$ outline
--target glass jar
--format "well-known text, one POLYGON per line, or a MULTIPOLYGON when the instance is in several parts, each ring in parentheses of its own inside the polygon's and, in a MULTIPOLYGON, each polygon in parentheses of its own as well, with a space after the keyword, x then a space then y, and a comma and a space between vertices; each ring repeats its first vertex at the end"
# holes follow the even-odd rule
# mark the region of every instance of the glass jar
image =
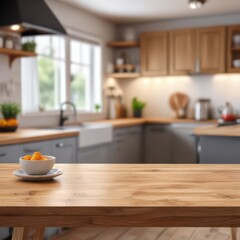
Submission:
POLYGON ((5 39, 5 48, 12 49, 13 49, 14 45, 14 40, 11 36, 7 36, 5 39))

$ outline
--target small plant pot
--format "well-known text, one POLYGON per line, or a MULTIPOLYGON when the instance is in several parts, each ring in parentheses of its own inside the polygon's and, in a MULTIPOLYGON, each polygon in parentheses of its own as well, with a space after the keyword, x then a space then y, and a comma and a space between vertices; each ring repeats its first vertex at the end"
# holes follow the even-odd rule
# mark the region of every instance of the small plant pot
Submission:
POLYGON ((133 109, 133 114, 134 118, 141 118, 142 116, 142 110, 138 109, 134 110, 133 109))

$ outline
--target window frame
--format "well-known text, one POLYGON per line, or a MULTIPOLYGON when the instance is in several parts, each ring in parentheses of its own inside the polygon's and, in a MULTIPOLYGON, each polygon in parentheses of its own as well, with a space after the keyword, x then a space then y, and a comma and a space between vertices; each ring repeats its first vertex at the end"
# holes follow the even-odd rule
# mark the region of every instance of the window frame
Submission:
MULTIPOLYGON (((104 113, 104 103, 102 87, 103 87, 103 53, 104 45, 102 39, 98 37, 93 36, 74 29, 66 28, 67 34, 69 35, 63 36, 64 38, 65 45, 64 43, 65 51, 65 87, 66 85, 65 91, 66 101, 71 101, 71 62, 72 64, 71 57, 71 47, 70 49, 71 40, 74 40, 91 44, 92 43, 98 45, 100 48, 101 53, 100 64, 100 84, 101 88, 100 91, 101 103, 102 107, 101 107, 100 111, 97 112, 77 109, 77 115, 99 115, 104 113)), ((59 105, 59 111, 58 109, 54 110, 46 110, 42 112, 38 111, 39 112, 31 112, 22 114, 22 116, 26 117, 43 116, 52 116, 59 115, 60 107, 59 105)), ((94 90, 93 69, 91 69, 91 96, 94 96, 94 90)), ((66 114, 71 113, 71 108, 68 104, 66 107, 66 114)), ((91 105, 93 100, 94 99, 91 99, 91 105)), ((41 54, 39 55, 43 56, 45 55, 41 54)), ((93 54, 92 51, 91 54, 93 54)), ((60 60, 62 60, 61 57, 60 60)), ((57 59, 59 58, 54 58, 57 59)))

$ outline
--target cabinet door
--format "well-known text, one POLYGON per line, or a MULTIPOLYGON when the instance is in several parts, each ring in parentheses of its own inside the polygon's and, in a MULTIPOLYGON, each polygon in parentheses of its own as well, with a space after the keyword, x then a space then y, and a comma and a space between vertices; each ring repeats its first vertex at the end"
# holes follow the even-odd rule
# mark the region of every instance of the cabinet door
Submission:
POLYGON ((0 149, 0 163, 17 163, 19 162, 19 158, 21 154, 19 145, 9 145, 7 146, 1 146, 0 149))
POLYGON ((28 143, 20 145, 20 148, 21 156, 26 155, 31 155, 35 152, 38 151, 45 155, 52 155, 52 148, 51 141, 40 141, 38 142, 28 143))
POLYGON ((146 127, 145 132, 145 141, 144 139, 145 145, 145 162, 148 163, 171 163, 172 161, 172 135, 170 126, 158 125, 150 125, 146 127))
POLYGON ((73 138, 64 138, 52 141, 53 156, 57 157, 56 158, 56 162, 59 163, 76 163, 77 144, 77 138, 73 138))
POLYGON ((199 163, 208 164, 240 164, 240 147, 239 149, 240 143, 240 139, 237 137, 216 137, 200 136, 198 140, 198 155, 199 163))
POLYGON ((127 132, 125 138, 126 150, 127 148, 126 161, 128 163, 141 163, 142 161, 142 154, 143 156, 142 147, 142 128, 140 127, 133 127, 135 128, 131 128, 127 129, 127 132))
POLYGON ((141 36, 141 67, 142 75, 145 76, 154 76, 167 75, 168 71, 168 53, 167 48, 168 50, 167 39, 167 32, 156 32, 152 33, 143 33, 141 36))
POLYGON ((215 27, 213 28, 207 28, 197 29, 197 61, 196 66, 197 72, 202 73, 221 73, 225 72, 225 60, 226 58, 225 53, 226 45, 225 47, 226 41, 226 34, 225 27, 215 27))
POLYGON ((173 163, 177 163, 182 164, 186 163, 187 164, 192 164, 197 163, 196 156, 196 143, 195 138, 193 135, 193 128, 181 127, 173 127, 173 140, 174 138, 173 145, 173 163))
POLYGON ((121 128, 119 129, 114 129, 113 136, 113 141, 111 145, 111 161, 115 163, 127 163, 128 161, 128 148, 126 138, 127 133, 126 128, 121 128))
POLYGON ((173 75, 189 74, 195 72, 195 58, 196 60, 195 51, 195 31, 191 29, 187 29, 183 30, 175 30, 170 32, 170 74, 173 75))
POLYGON ((9 237, 10 233, 9 235, 9 228, 0 228, 0 240, 8 239, 6 238, 9 237))
POLYGON ((106 143, 108 144, 103 144, 95 146, 87 147, 80 148, 78 152, 78 162, 81 163, 110 163, 112 162, 110 156, 110 143, 106 143))

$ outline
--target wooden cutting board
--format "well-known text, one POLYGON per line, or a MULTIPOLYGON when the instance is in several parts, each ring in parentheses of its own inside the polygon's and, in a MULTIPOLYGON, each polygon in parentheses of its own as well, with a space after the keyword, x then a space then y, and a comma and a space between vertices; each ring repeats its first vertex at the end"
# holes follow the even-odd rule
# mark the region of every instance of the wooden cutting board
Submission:
POLYGON ((171 108, 176 114, 176 115, 178 118, 181 117, 180 114, 181 111, 186 111, 186 109, 188 105, 189 101, 189 97, 185 94, 180 92, 175 92, 177 93, 172 94, 169 99, 169 103, 171 108))

